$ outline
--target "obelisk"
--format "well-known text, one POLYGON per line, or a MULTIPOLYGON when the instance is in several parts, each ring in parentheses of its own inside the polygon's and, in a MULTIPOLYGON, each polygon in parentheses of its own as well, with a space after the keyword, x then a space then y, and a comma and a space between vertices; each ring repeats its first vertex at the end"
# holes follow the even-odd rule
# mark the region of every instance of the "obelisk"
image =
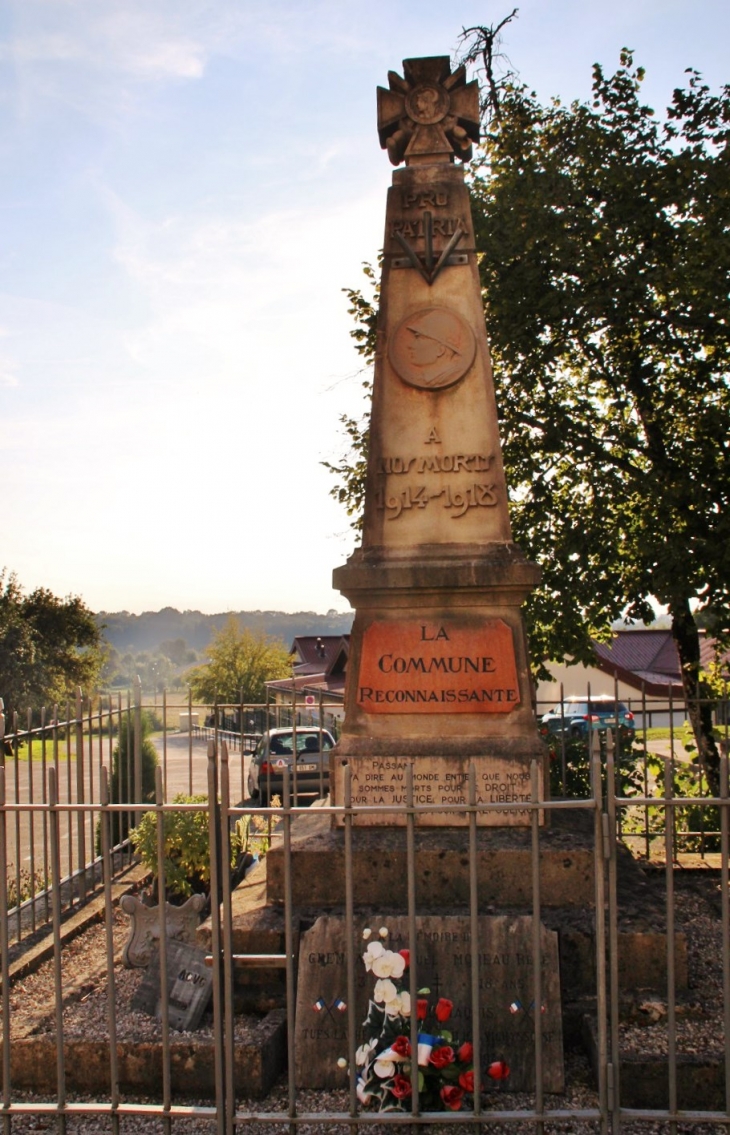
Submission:
MULTIPOLYGON (((413 761, 416 803, 455 809, 418 816, 420 826, 464 824, 469 761, 476 762, 478 800, 512 807, 479 814, 480 824, 529 824, 529 812, 515 805, 530 798, 530 762, 545 759, 533 712, 525 633, 519 608, 541 575, 512 542, 490 359, 486 335, 469 199, 462 168, 479 136, 478 84, 466 80, 463 66, 451 74, 448 56, 405 60, 402 76, 390 71, 388 89, 378 88, 379 139, 396 168, 388 195, 362 546, 334 574, 334 583, 356 610, 349 655, 344 728, 332 762, 333 802, 342 804, 345 763, 351 766, 353 803, 376 806, 405 804, 405 764, 413 761)), ((396 813, 357 815, 356 823, 399 824, 405 817, 396 813)))

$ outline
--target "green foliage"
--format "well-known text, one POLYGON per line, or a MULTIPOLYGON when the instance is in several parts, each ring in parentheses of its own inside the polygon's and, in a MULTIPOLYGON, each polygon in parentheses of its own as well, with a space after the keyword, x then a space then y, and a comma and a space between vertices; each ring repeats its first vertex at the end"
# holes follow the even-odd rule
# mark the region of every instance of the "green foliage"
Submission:
MULTIPOLYGON (((548 741, 551 798, 587 798, 592 796, 591 773, 591 757, 588 740, 583 738, 565 738, 565 784, 563 788, 563 753, 559 737, 551 736, 548 741)), ((622 738, 620 742, 618 752, 614 754, 616 779, 615 790, 619 795, 626 796, 638 794, 642 788, 640 765, 641 750, 634 747, 629 739, 622 738)), ((598 750, 601 760, 601 792, 605 792, 607 745, 604 737, 599 741, 598 750)))
MULTIPOLYGON (((106 686, 128 688, 134 684, 135 679, 139 677, 143 690, 161 693, 164 689, 179 688, 183 685, 181 664, 177 664, 164 653, 162 646, 156 651, 127 651, 122 653, 110 646, 102 674, 102 680, 106 686)), ((196 660, 196 652, 187 650, 183 656, 184 664, 188 665, 196 660)))
POLYGON ((103 658, 100 631, 90 610, 79 597, 59 598, 47 589, 37 588, 29 594, 25 594, 15 575, 2 570, 0 574, 0 696, 4 698, 6 715, 16 711, 25 718, 28 705, 38 709, 43 705, 51 706, 75 695, 76 688, 80 686, 88 693, 95 689, 103 658))
POLYGON ((372 380, 370 372, 375 353, 380 285, 373 268, 367 261, 363 266, 363 274, 367 277, 369 294, 365 295, 360 289, 344 289, 349 301, 348 313, 352 316, 355 326, 350 333, 356 345, 356 349, 369 369, 361 384, 368 410, 359 418, 353 418, 348 415, 341 415, 340 422, 349 446, 340 461, 334 464, 327 462, 321 462, 338 480, 330 491, 330 495, 344 506, 354 530, 359 532, 362 528, 369 438, 369 406, 372 395, 372 380))
MULTIPOLYGON (((171 895, 187 897, 194 893, 208 893, 210 881, 210 859, 207 811, 181 811, 164 813, 163 827, 164 835, 164 873, 166 888, 171 895)), ((131 836, 134 847, 144 865, 155 874, 157 870, 157 813, 152 811, 144 814, 131 836)), ((207 796, 178 794, 173 798, 173 804, 207 804, 207 796)))
POLYGON ((50 876, 47 883, 42 870, 38 869, 33 876, 26 868, 21 868, 20 873, 19 886, 14 865, 10 862, 7 866, 7 909, 11 910, 46 889, 46 885, 50 887, 50 876))
POLYGON ((291 676, 291 660, 287 649, 280 643, 241 627, 237 619, 231 617, 222 629, 216 632, 207 653, 209 661, 189 673, 188 678, 194 697, 199 701, 211 704, 217 699, 221 703, 233 704, 242 701, 249 704, 263 702, 265 698, 265 682, 291 676))
MULTIPOLYGON (((121 718, 118 741, 113 751, 110 797, 112 803, 141 802, 153 802, 155 797, 155 772, 159 762, 157 752, 149 736, 153 729, 153 721, 149 711, 141 711, 141 741, 142 775, 141 795, 137 795, 134 783, 134 709, 130 715, 123 714, 121 718)), ((127 813, 113 813, 111 822, 112 832, 112 846, 126 838, 129 832, 130 818, 127 813)), ((136 822, 133 816, 132 825, 136 822)))
POLYGON ((609 79, 595 66, 592 104, 542 105, 523 87, 509 86, 503 96, 500 126, 490 135, 472 187, 488 332, 492 346, 515 537, 542 566, 545 580, 530 609, 532 651, 538 657, 591 658, 590 638, 601 634, 620 614, 651 620, 651 594, 680 616, 691 599, 727 609, 730 593, 724 554, 730 523, 725 504, 730 494, 730 392, 728 388, 730 244, 727 141, 730 134, 730 89, 716 100, 692 73, 688 91, 676 91, 664 124, 639 100, 642 74, 625 51, 618 71, 609 79))
MULTIPOLYGON (((194 811, 190 809, 165 813, 163 822, 164 840, 164 876, 168 897, 185 899, 194 893, 208 894, 210 889, 210 852, 208 811, 194 811)), ((247 815, 238 819, 231 835, 231 869, 237 868, 248 852, 263 856, 269 848, 269 839, 264 818, 247 815)), ((132 843, 143 864, 156 876, 158 863, 157 832, 157 812, 151 811, 144 814, 138 826, 131 834, 132 843)), ((207 804, 208 796, 177 794, 171 803, 183 805, 207 804)))
MULTIPOLYGON (((679 806, 674 809, 674 831, 676 835, 676 847, 679 852, 716 852, 720 850, 720 816, 718 808, 704 804, 701 797, 709 795, 708 782, 696 757, 691 762, 673 761, 670 768, 671 793, 673 797, 690 799, 695 798, 697 802, 679 806)), ((666 825, 672 823, 671 814, 663 807, 650 807, 648 811, 648 826, 650 832, 657 836, 664 833, 666 825)), ((654 795, 660 797, 665 795, 665 762, 649 754, 647 763, 654 782, 654 795)), ((692 749, 689 731, 684 741, 685 747, 692 749)))

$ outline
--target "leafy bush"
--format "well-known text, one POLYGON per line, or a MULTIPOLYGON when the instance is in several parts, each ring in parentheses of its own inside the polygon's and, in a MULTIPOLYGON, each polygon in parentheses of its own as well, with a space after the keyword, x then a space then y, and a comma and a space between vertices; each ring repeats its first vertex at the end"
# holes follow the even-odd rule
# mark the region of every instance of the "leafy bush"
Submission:
MULTIPOLYGON (((592 795, 590 766, 591 757, 588 739, 582 738, 565 738, 565 791, 562 782, 562 754, 560 738, 552 735, 548 739, 550 766, 550 790, 552 798, 586 798, 592 795)), ((616 792, 626 796, 638 793, 642 789, 639 766, 640 754, 629 739, 621 739, 619 747, 615 752, 617 776, 616 792)), ((602 738, 600 742, 601 769, 604 782, 606 773, 606 741, 602 738)))
MULTIPOLYGON (((167 896, 173 899, 184 899, 195 893, 209 894, 210 888, 209 816, 207 811, 180 810, 165 813, 163 822, 164 840, 164 872, 167 896)), ((261 857, 268 848, 268 838, 264 830, 266 823, 265 818, 248 815, 238 820, 231 834, 231 854, 232 886, 240 882, 256 851, 261 857)), ((158 863, 157 854, 157 812, 151 811, 144 814, 139 824, 131 834, 131 840, 143 864, 156 875, 158 863)), ((172 804, 207 804, 208 796, 178 794, 173 798, 172 804)))
MULTIPOLYGON (((33 896, 43 891, 46 887, 46 882, 43 873, 40 869, 35 871, 34 876, 25 868, 20 869, 20 887, 18 891, 18 881, 13 863, 9 863, 7 867, 7 909, 11 910, 33 896)), ((47 884, 50 888, 50 876, 47 884)))
MULTIPOLYGON (((121 718, 118 742, 113 751, 112 772, 110 790, 112 803, 125 803, 133 801, 135 797, 133 782, 134 772, 134 718, 123 714, 121 718)), ((153 803, 155 796, 155 774, 158 763, 158 755, 149 735, 153 730, 154 724, 148 710, 143 710, 141 715, 142 783, 139 801, 145 803, 153 803)), ((111 822, 112 834, 112 846, 127 838, 130 825, 130 816, 126 813, 113 813, 111 822)), ((97 830, 97 851, 99 842, 97 830)), ((132 824, 136 823, 133 817, 132 824)))

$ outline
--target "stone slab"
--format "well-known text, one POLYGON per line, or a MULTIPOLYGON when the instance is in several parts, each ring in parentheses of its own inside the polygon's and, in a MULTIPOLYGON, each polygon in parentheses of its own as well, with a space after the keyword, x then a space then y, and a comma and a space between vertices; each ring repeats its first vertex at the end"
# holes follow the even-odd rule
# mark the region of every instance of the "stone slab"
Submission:
MULTIPOLYGON (((344 832, 331 828, 328 816, 321 813, 297 820, 292 826, 292 851, 291 870, 293 902, 298 909, 327 910, 345 905, 345 861, 344 832)), ((401 828, 359 828, 352 832, 354 904, 393 911, 407 909, 407 864, 406 831, 401 828)), ((422 912, 469 908, 469 832, 443 828, 415 832, 415 873, 417 909, 422 912)), ((562 820, 563 825, 540 830, 541 901, 545 907, 592 907, 594 903, 594 859, 590 832, 562 820)), ((480 908, 490 905, 531 908, 531 832, 516 828, 483 828, 478 831, 476 863, 480 908)), ((273 847, 267 855, 267 895, 269 902, 284 903, 284 855, 282 847, 273 847)))
MULTIPOLYGON (((167 1008, 170 1027, 179 1031, 196 1031, 212 996, 213 986, 212 969, 206 966, 206 952, 183 942, 170 941, 167 945, 166 955, 167 965, 167 1008)), ((161 972, 160 959, 158 955, 153 957, 133 997, 132 1009, 162 1019, 161 972)))
MULTIPOLYGON (((369 924, 376 934, 382 923, 356 918, 353 957, 355 968, 356 1004, 347 1006, 347 944, 344 918, 326 915, 319 917, 312 928, 302 935, 299 964, 296 1021, 296 1079, 301 1088, 345 1087, 346 1073, 337 1067, 338 1058, 347 1055, 348 1014, 356 1013, 358 1044, 362 1042, 362 1025, 376 978, 366 972, 361 956, 364 949, 362 930, 369 924)), ((534 1026, 531 916, 479 917, 480 1013, 483 1067, 495 1060, 505 1060, 511 1069, 506 1090, 521 1091, 534 1089, 534 1026)), ((467 916, 434 915, 417 918, 417 986, 430 988, 432 1003, 442 996, 455 1002, 449 1029, 460 1042, 472 1039, 471 964, 471 924, 467 916)), ((561 1002, 557 935, 541 926, 543 1067, 545 1091, 564 1091, 561 1002)), ((381 920, 389 930, 388 945, 391 949, 409 948, 407 917, 401 916, 381 920)))
MULTIPOLYGON (((259 1023, 248 1042, 236 1042, 234 1053, 234 1070, 236 1091, 241 1097, 264 1098, 284 1068, 286 1059, 286 1017, 282 1009, 270 1013, 259 1023)), ((215 1052, 213 1039, 174 1041, 170 1046, 171 1089, 176 1095, 215 1098, 215 1052)), ((11 1081, 14 1088, 52 1094, 56 1093, 56 1036, 46 1035, 11 1042, 11 1081)), ((110 1062, 109 1041, 66 1039, 64 1046, 67 1090, 96 1095, 108 1095, 110 1088, 110 1062)), ((160 1041, 126 1042, 116 1044, 120 1086, 159 1099, 161 1095, 163 1048, 160 1041)))
MULTIPOLYGON (((414 802, 419 809, 435 809, 416 812, 416 827, 465 827, 470 821, 464 809, 468 801, 469 766, 473 761, 476 772, 476 803, 493 807, 476 813, 478 827, 524 827, 530 825, 530 809, 518 806, 531 801, 531 777, 529 764, 490 755, 465 758, 428 756, 419 758, 379 757, 344 758, 333 756, 334 797, 339 803, 345 800, 345 768, 351 768, 351 799, 354 807, 374 810, 354 812, 353 825, 365 827, 390 827, 406 825, 406 777, 408 764, 413 762, 414 802)), ((538 799, 543 794, 542 762, 538 766, 538 799)), ((539 821, 544 824, 544 810, 539 811, 539 821)), ((344 826, 344 817, 338 816, 338 822, 344 826)))
POLYGON ((452 615, 446 623, 421 620, 395 622, 379 621, 370 623, 364 631, 356 700, 360 708, 369 713, 495 713, 508 714, 519 704, 519 690, 512 628, 501 619, 470 618, 468 622, 456 620, 452 615))

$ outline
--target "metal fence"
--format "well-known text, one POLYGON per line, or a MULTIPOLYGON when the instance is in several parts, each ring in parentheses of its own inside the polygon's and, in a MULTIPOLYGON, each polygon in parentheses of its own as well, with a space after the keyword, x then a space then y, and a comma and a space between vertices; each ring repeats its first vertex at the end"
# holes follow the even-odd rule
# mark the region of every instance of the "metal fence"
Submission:
MULTIPOLYGON (((207 743, 205 803, 171 803, 166 792, 167 764, 156 770, 153 802, 133 802, 136 784, 142 785, 141 697, 71 714, 8 731, 0 777, 0 930, 3 1036, 1 1113, 5 1131, 26 1131, 53 1119, 60 1129, 119 1130, 132 1115, 184 1131, 196 1123, 224 1135, 244 1125, 336 1129, 467 1124, 494 1130, 528 1124, 535 1129, 656 1130, 725 1129, 730 1125, 730 956, 728 892, 728 770, 723 756, 718 795, 678 795, 674 747, 634 795, 621 791, 621 752, 610 735, 590 753, 588 791, 572 798, 546 798, 534 763, 529 803, 478 803, 476 769, 472 764, 465 804, 437 808, 468 819, 450 845, 459 877, 447 910, 466 919, 472 944, 480 941, 482 917, 530 917, 526 949, 532 985, 515 993, 515 1027, 529 1047, 534 1085, 516 1094, 492 1072, 495 1061, 510 1064, 510 1049, 490 1050, 477 1027, 470 1036, 477 1089, 468 1109, 428 1111, 416 1076, 400 1111, 370 1111, 358 1096, 360 1020, 354 1009, 362 995, 362 926, 400 922, 411 948, 406 987, 414 1007, 422 988, 416 944, 424 917, 433 913, 424 865, 429 846, 421 825, 434 806, 415 803, 413 765, 405 767, 406 806, 390 809, 406 819, 391 888, 377 907, 362 858, 392 848, 383 829, 364 852, 358 818, 388 809, 354 806, 348 780, 341 806, 322 801, 316 810, 294 806, 286 769, 281 806, 262 810, 237 804, 239 768, 222 736, 207 743), (207 826, 213 911, 207 937, 213 1008, 197 1041, 174 1030, 170 1020, 167 919, 159 919, 159 1033, 154 1046, 123 1031, 128 995, 119 959, 119 884, 132 859, 128 841, 114 838, 150 808, 156 813, 158 893, 165 892, 165 819, 203 813, 207 826), (315 1095, 301 1081, 301 1068, 315 1061, 317 1043, 296 1026, 300 943, 316 913, 307 897, 315 882, 301 865, 302 836, 317 822, 321 831, 338 819, 337 863, 322 864, 335 890, 331 910, 342 927, 341 1060, 333 1086, 315 1095), (69 918, 85 910, 94 892, 103 940, 95 982, 102 996, 106 1046, 92 1058, 89 1037, 78 1034, 69 1008, 87 995, 69 965, 69 918), (284 1072, 268 1094, 247 1082, 241 1067, 240 1004, 254 1002, 260 988, 286 1021, 284 1072), (679 869, 678 818, 690 807, 717 828, 711 862, 700 876, 713 941, 705 943, 695 900, 687 901, 687 872, 679 869), (541 923, 557 935, 566 1061, 565 1092, 549 1091, 543 1003, 555 994, 545 967, 541 923), (46 918, 50 994, 43 1019, 12 1032, 27 986, 23 938, 36 945, 46 918), (279 917, 280 939, 271 931, 268 948, 241 949, 239 897, 264 879, 279 917), (509 836, 518 853, 520 898, 500 892, 498 853, 510 848, 481 823, 489 812, 524 811, 528 826, 509 836), (250 826, 255 818, 269 854, 236 891, 229 869, 237 823, 250 826), (559 856, 574 867, 583 849, 582 897, 567 922, 562 921, 549 872, 559 856), (627 851, 628 819, 639 814, 657 819, 643 869, 627 851), (185 1093, 185 1066, 196 1043, 210 1065, 209 1092, 185 1093), (114 749, 125 732, 133 740, 125 797, 114 799, 114 749), (23 851, 43 883, 13 907, 13 886, 22 891, 18 865, 23 851), (133 1085, 129 1068, 154 1065, 154 1077, 133 1085), (77 1074, 83 1063, 96 1066, 95 1088, 77 1074), (644 1029, 644 1042, 626 1043, 635 1028, 644 1029)), ((474 947, 461 959, 467 971, 468 1019, 481 1022, 491 986, 483 979, 488 960, 474 947)), ((410 1049, 418 1052, 420 1024, 414 1011, 406 1024, 410 1049)), ((193 766, 199 759, 187 735, 181 741, 193 766)), ((646 831, 641 831, 633 853, 646 851, 646 831)), ((339 1009, 327 1000, 320 1010, 331 1018, 339 1009)), ((275 1060, 275 1043, 259 1058, 275 1060)))

